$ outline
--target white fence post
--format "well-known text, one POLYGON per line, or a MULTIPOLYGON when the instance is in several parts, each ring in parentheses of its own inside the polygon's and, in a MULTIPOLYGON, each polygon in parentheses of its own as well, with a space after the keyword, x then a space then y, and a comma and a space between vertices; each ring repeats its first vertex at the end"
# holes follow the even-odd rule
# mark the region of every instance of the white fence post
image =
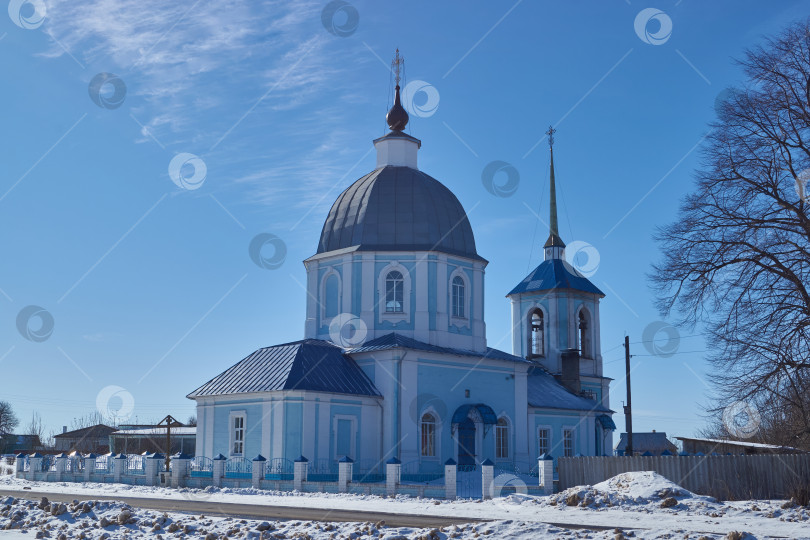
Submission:
POLYGON ((484 500, 492 498, 494 489, 494 463, 488 458, 481 464, 482 476, 482 497, 484 500))
POLYGON ((116 455, 114 454, 107 459, 112 458, 113 466, 113 478, 115 483, 120 483, 123 474, 126 467, 127 460, 127 456, 124 454, 120 454, 116 455))
POLYGON ((67 456, 65 453, 61 453, 51 458, 55 460, 55 481, 62 481, 65 472, 66 466, 67 456))
POLYGON ((25 472, 25 460, 26 456, 21 453, 15 456, 15 478, 24 478, 25 472))
POLYGON ((145 457, 144 469, 146 480, 146 486, 153 486, 157 485, 158 475, 158 468, 163 457, 155 453, 153 453, 145 457))
POLYGON ((339 460, 339 464, 338 486, 339 492, 348 492, 348 485, 351 481, 353 468, 353 460, 347 456, 345 456, 339 460))
POLYGON ((294 489, 298 491, 303 491, 303 483, 307 482, 308 474, 308 459, 302 455, 294 461, 294 489))
POLYGON ((542 454, 538 460, 538 469, 539 485, 542 486, 542 495, 549 495, 553 494, 553 457, 547 454, 542 454))
POLYGON ((35 480, 35 474, 41 471, 43 456, 38 453, 34 453, 29 456, 29 471, 28 480, 35 480))
POLYGON ((395 495, 399 486, 401 477, 401 461, 394 457, 386 461, 386 493, 390 496, 395 495))
POLYGON ((457 497, 457 463, 451 458, 446 461, 445 466, 444 478, 445 484, 445 499, 450 500, 455 500, 457 497))
POLYGON ((225 463, 227 459, 224 455, 220 453, 213 460, 212 483, 214 487, 222 487, 222 479, 224 475, 225 463))
POLYGON ((91 453, 83 458, 84 462, 83 465, 84 468, 83 473, 83 477, 85 482, 90 482, 95 471, 96 454, 91 453))
POLYGON ((267 460, 263 456, 259 454, 252 461, 252 487, 260 490, 261 484, 261 480, 264 476, 265 466, 267 460))

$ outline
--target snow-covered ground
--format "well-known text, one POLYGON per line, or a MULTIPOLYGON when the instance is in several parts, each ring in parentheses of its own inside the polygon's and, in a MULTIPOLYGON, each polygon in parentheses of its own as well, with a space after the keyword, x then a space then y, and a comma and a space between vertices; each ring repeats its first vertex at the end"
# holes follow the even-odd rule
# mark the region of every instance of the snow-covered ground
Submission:
MULTIPOLYGON (((276 492, 251 489, 173 489, 122 485, 30 482, 6 476, 0 477, 0 489, 20 491, 19 497, 0 499, 0 529, 14 525, 16 531, 25 530, 19 538, 35 538, 37 534, 47 538, 131 538, 216 538, 224 535, 241 538, 282 538, 381 538, 386 539, 401 538, 514 538, 520 540, 543 538, 728 538, 733 539, 774 537, 810 539, 810 510, 784 501, 757 501, 719 502, 709 497, 694 495, 653 472, 624 473, 595 486, 580 486, 545 498, 516 494, 488 501, 442 501, 399 496, 392 498, 373 496, 276 492), (322 508, 493 520, 489 522, 432 529, 393 528, 371 523, 327 523, 292 521, 267 522, 268 528, 260 521, 176 514, 133 508, 119 502, 93 500, 93 495, 199 500, 214 502, 322 508), (74 505, 46 505, 25 498, 25 487, 40 492, 82 494, 74 505), (562 529, 547 523, 612 528, 606 531, 562 529)), ((0 540, 5 540, 4 531, 0 530, 0 540)))

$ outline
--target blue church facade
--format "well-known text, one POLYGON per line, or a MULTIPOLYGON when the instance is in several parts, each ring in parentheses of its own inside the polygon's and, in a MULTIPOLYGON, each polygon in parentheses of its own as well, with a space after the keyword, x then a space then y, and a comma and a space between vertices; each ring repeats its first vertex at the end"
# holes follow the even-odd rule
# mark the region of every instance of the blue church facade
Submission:
POLYGON ((553 158, 551 164, 551 229, 543 262, 509 292, 513 328, 512 353, 487 347, 483 299, 487 261, 476 252, 473 230, 458 199, 442 183, 419 170, 416 158, 422 142, 403 132, 409 118, 401 103, 397 84, 395 102, 387 117, 390 133, 376 140, 377 167, 341 193, 327 216, 316 253, 304 262, 307 274, 305 339, 257 350, 187 395, 197 403, 197 455, 208 456, 285 458, 292 461, 300 456, 332 466, 345 455, 360 463, 378 464, 394 457, 424 472, 440 471, 449 458, 468 468, 485 461, 531 462, 539 455, 611 455, 613 423, 609 406, 609 381, 603 374, 599 329, 599 303, 604 294, 566 262, 557 228, 553 158))

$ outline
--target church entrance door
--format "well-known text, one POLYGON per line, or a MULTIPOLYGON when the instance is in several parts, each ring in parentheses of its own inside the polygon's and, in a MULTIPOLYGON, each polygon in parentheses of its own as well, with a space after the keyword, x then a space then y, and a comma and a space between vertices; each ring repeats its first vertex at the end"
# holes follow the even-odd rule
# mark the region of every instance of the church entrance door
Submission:
POLYGON ((460 471, 468 471, 475 470, 476 441, 476 432, 475 423, 469 418, 467 418, 458 424, 458 466, 460 471))

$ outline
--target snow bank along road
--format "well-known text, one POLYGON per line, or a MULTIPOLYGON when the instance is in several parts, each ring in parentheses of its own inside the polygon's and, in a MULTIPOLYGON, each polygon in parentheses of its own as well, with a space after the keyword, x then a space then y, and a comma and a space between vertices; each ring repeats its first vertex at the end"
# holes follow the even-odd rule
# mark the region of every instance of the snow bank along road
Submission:
MULTIPOLYGON (((339 494, 292 493, 239 489, 171 489, 110 484, 78 484, 29 482, 0 475, 0 489, 14 492, 14 498, 0 499, 0 528, 25 528, 35 532, 47 526, 73 531, 66 539, 85 532, 85 538, 103 539, 106 530, 115 537, 138 538, 140 533, 157 535, 152 529, 158 524, 165 539, 170 523, 182 523, 199 532, 200 538, 215 539, 235 527, 240 531, 230 536, 249 538, 263 524, 234 519, 162 514, 117 502, 97 501, 100 496, 117 499, 137 497, 139 505, 170 502, 197 501, 202 504, 231 504, 253 508, 283 507, 285 521, 271 524, 278 532, 264 537, 281 538, 300 533, 305 538, 373 537, 378 538, 478 538, 482 536, 523 539, 571 537, 616 538, 623 534, 637 538, 760 538, 773 537, 810 539, 810 510, 787 501, 751 501, 723 502, 693 494, 652 472, 624 473, 594 486, 581 486, 547 497, 515 495, 488 501, 442 501, 398 496, 394 498, 339 494), (60 493, 71 492, 78 502, 69 505, 52 503, 44 508, 30 495, 33 490, 54 498, 60 493), (384 531, 375 525, 337 522, 342 519, 368 520, 369 513, 391 516, 384 531), (288 510, 320 512, 319 517, 294 517, 287 514, 288 510), (129 512, 135 523, 111 524, 124 511, 129 512), (294 522, 289 519, 325 519, 336 522, 294 522), (451 523, 455 524, 436 529, 425 528, 431 523, 451 523), (590 531, 561 530, 560 526, 585 527, 590 531), (475 520, 480 522, 457 526, 458 521, 470 522, 475 520), (103 516, 111 529, 101 527, 103 516)), ((61 538, 60 533, 46 537, 61 538)))

